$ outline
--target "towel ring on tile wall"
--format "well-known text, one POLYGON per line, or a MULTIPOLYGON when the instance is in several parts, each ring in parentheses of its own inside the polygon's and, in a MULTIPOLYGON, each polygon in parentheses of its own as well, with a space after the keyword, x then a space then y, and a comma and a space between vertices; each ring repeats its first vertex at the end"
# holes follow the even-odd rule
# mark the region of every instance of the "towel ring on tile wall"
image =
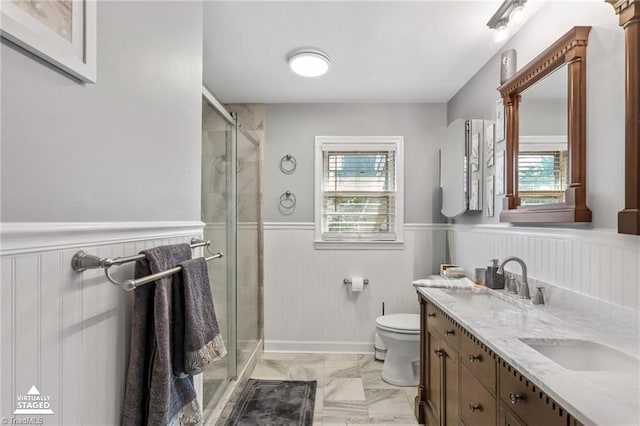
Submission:
POLYGON ((280 206, 284 209, 289 210, 294 208, 296 204, 296 198, 294 194, 290 191, 285 191, 280 197, 279 202, 280 206))
POLYGON ((287 154, 281 158, 280 162, 280 166, 279 166, 282 173, 287 174, 293 174, 295 171, 297 166, 297 162, 295 158, 291 154, 287 154))

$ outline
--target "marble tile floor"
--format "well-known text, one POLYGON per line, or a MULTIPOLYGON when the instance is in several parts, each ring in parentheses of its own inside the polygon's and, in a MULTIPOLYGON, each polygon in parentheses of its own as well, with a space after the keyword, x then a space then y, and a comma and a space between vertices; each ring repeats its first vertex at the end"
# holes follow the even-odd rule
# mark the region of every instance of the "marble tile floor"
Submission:
MULTIPOLYGON (((317 385, 314 415, 314 425, 324 426, 343 425, 400 425, 417 424, 413 411, 413 402, 417 392, 417 387, 398 387, 386 383, 381 379, 382 362, 374 360, 373 355, 337 354, 264 353, 258 362, 251 377, 261 379, 317 380, 317 385)), ((230 398, 217 424, 223 425, 230 414, 241 390, 230 398)))

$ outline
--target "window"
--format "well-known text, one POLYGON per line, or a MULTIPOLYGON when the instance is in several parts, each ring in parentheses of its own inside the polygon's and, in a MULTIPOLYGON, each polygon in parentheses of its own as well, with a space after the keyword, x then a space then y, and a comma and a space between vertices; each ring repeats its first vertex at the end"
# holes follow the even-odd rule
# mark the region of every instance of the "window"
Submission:
POLYGON ((316 242, 383 243, 402 243, 403 211, 402 137, 316 137, 316 242))
POLYGON ((567 176, 568 162, 567 151, 521 151, 518 155, 518 194, 521 200, 521 205, 530 205, 552 203, 561 203, 565 201, 565 191, 567 187, 568 178, 567 176))

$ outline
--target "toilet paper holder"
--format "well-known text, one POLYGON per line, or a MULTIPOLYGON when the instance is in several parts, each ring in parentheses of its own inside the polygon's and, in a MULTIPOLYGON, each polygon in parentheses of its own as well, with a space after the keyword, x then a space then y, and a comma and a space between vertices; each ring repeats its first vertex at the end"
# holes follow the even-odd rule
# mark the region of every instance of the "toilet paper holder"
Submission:
MULTIPOLYGON (((349 278, 344 278, 343 280, 343 284, 346 285, 350 285, 352 284, 352 280, 349 278)), ((364 285, 368 285, 369 284, 369 280, 368 279, 364 279, 363 282, 364 285)))

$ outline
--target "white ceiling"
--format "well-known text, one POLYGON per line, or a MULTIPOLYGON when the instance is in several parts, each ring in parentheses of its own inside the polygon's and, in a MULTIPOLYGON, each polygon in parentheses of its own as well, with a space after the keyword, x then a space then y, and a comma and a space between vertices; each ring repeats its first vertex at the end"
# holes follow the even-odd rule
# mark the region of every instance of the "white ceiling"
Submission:
MULTIPOLYGON (((267 1, 207 1, 204 6, 204 83, 224 103, 380 102, 447 102, 502 46, 493 41, 493 32, 485 24, 503 1, 498 0, 408 2, 390 1, 326 1, 322 2, 294 1, 277 2, 267 1), (286 59, 287 52, 303 46, 317 47, 331 55, 332 64, 328 74, 317 78, 300 77, 290 72, 286 59)), ((531 0, 527 7, 530 16, 537 9, 531 0)))

